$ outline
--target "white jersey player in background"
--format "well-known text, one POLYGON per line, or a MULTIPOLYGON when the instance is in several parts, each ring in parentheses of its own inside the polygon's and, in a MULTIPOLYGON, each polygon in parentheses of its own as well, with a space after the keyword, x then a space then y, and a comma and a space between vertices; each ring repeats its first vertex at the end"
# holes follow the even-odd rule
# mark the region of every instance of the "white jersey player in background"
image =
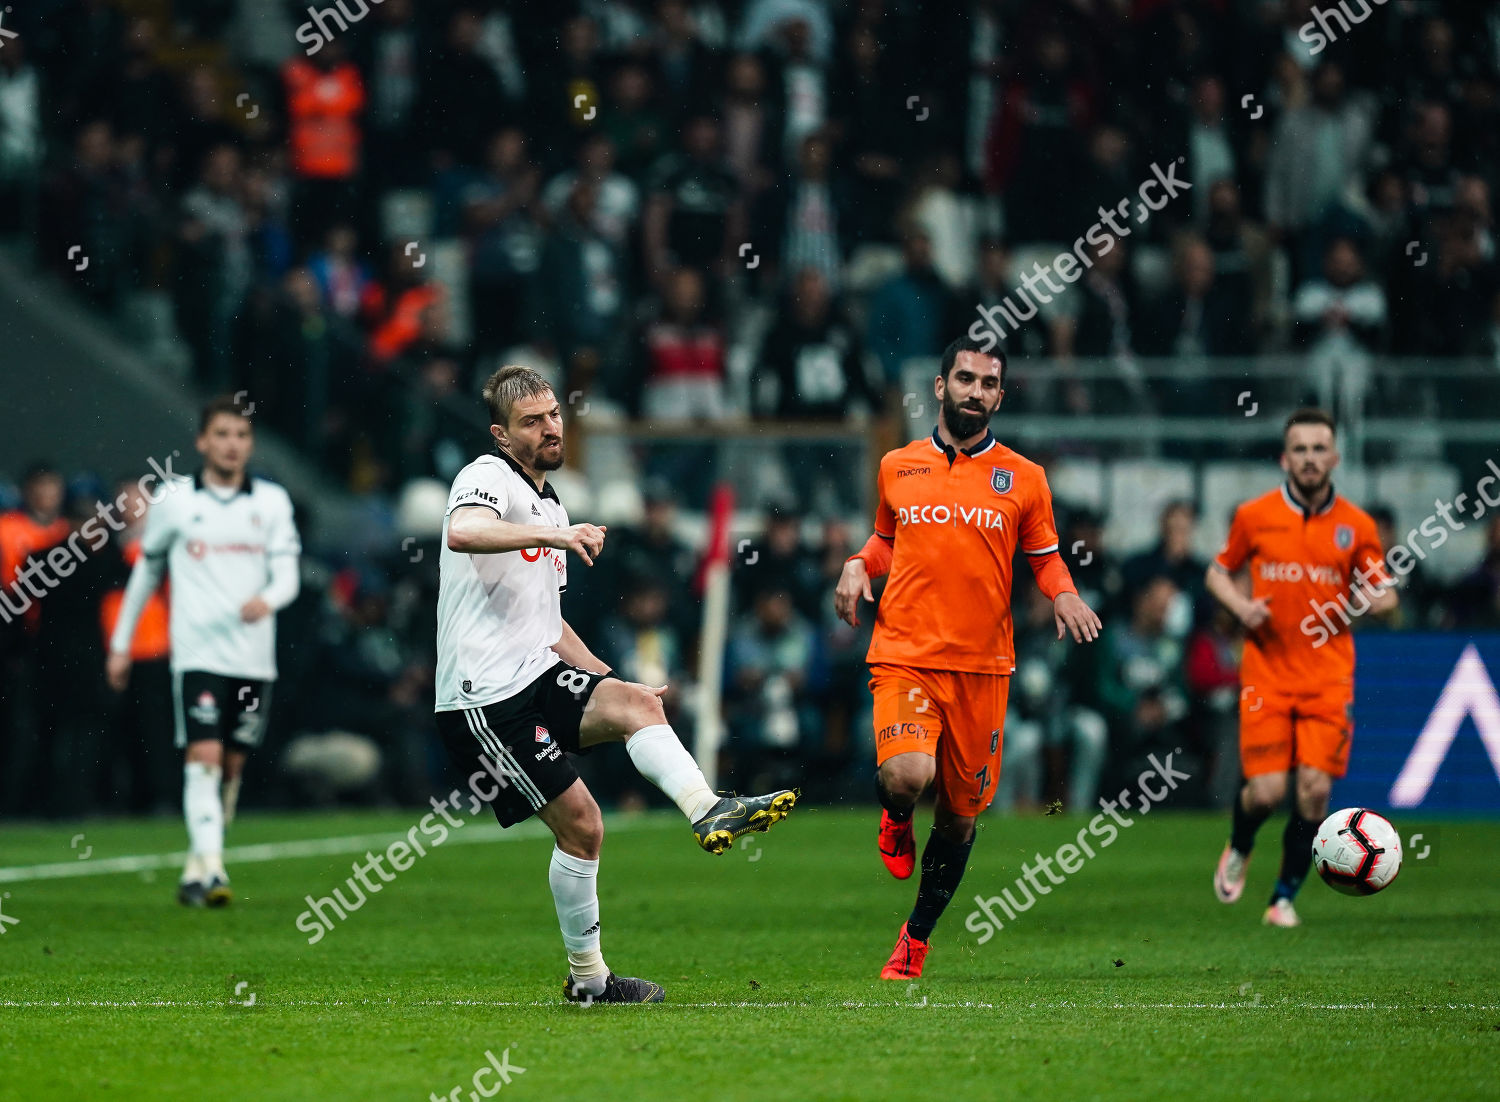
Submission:
POLYGON ((450 492, 440 562, 435 710, 438 730, 454 763, 476 783, 487 774, 501 781, 489 803, 501 826, 508 827, 537 814, 556 836, 548 875, 570 968, 563 992, 572 1002, 661 1002, 663 989, 651 981, 614 976, 601 956, 597 874, 604 829, 600 809, 564 752, 583 753, 604 742, 623 741, 635 767, 673 800, 688 819, 701 848, 719 855, 744 833, 767 830, 791 810, 798 793, 789 789, 755 797, 719 797, 666 721, 660 698, 665 688, 622 681, 593 654, 561 616, 560 595, 566 585, 569 551, 590 567, 605 545, 605 527, 572 523, 545 475, 563 464, 563 423, 559 404, 543 375, 524 367, 507 365, 490 377, 483 390, 498 454, 479 458, 460 471, 450 492))
POLYGON ((130 645, 142 609, 168 572, 172 586, 169 627, 177 747, 184 750, 184 812, 191 847, 178 889, 179 902, 191 906, 223 906, 233 899, 222 857, 225 827, 233 818, 246 756, 262 741, 277 673, 275 658, 275 614, 298 594, 300 542, 289 497, 282 487, 246 472, 254 441, 250 419, 232 398, 211 401, 202 413, 196 447, 204 463, 197 475, 161 488, 162 499, 148 513, 140 556, 132 572, 110 645, 106 677, 117 691, 124 690, 131 668, 130 645))

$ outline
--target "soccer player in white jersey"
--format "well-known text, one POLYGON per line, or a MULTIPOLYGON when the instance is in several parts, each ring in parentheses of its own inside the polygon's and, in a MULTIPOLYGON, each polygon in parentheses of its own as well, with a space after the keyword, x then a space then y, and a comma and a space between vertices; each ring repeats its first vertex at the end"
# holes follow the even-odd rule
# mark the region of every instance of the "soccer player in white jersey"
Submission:
POLYGON ((189 906, 224 906, 233 899, 222 855, 225 826, 232 821, 246 757, 263 739, 275 678, 275 614, 298 594, 300 542, 289 497, 282 487, 247 472, 254 441, 250 419, 232 398, 221 397, 204 407, 196 443, 203 465, 197 474, 160 488, 161 499, 148 514, 139 558, 132 572, 109 648, 106 677, 117 692, 126 685, 131 667, 130 644, 144 605, 168 572, 172 587, 169 625, 177 748, 184 749, 184 812, 191 846, 178 888, 178 901, 189 906))
POLYGON ((457 474, 449 497, 441 552, 437 634, 436 723, 450 756, 467 774, 478 768, 502 781, 490 807, 504 828, 537 814, 556 836, 548 875, 570 967, 563 993, 573 1002, 661 1002, 663 989, 651 981, 615 976, 601 956, 597 873, 603 834, 601 811, 565 753, 583 753, 604 742, 623 741, 635 767, 673 800, 688 819, 702 848, 719 855, 743 833, 765 831, 787 815, 799 794, 788 789, 756 797, 719 797, 666 721, 660 698, 666 690, 615 678, 561 617, 560 595, 566 587, 569 551, 590 567, 604 546, 606 529, 589 523, 573 524, 545 476, 565 461, 560 406, 544 376, 522 366, 505 366, 490 377, 483 390, 498 454, 480 457, 457 474))

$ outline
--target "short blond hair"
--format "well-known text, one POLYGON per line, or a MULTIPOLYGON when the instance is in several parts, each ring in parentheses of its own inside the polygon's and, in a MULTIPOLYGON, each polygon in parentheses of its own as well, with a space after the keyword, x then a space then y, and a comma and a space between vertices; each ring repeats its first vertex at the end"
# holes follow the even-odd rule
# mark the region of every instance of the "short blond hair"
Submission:
POLYGON ((519 365, 505 365, 492 374, 483 386, 482 396, 488 408, 493 424, 508 428, 512 410, 517 402, 551 392, 552 387, 545 377, 531 368, 519 365))

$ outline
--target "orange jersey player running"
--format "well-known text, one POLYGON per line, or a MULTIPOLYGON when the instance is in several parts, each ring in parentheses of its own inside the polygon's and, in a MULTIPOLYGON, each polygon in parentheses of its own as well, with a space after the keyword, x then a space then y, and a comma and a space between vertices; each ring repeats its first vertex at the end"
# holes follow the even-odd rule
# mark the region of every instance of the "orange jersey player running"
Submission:
POLYGON ((1244 785, 1233 806, 1232 831, 1215 871, 1214 886, 1219 901, 1232 904, 1240 898, 1257 829, 1286 800, 1289 772, 1296 771, 1290 820, 1284 830, 1282 865, 1262 922, 1283 928, 1301 925, 1293 901, 1308 872, 1316 830, 1326 816, 1332 780, 1344 776, 1350 752, 1355 656, 1350 624, 1360 613, 1388 613, 1398 603, 1372 517, 1335 493, 1330 475, 1339 462, 1333 417, 1318 409, 1301 409, 1287 419, 1280 465, 1288 478, 1282 486, 1237 508, 1224 548, 1208 568, 1206 588, 1239 619, 1247 631, 1241 667, 1240 744, 1244 785), (1251 593, 1246 596, 1234 575, 1248 569, 1251 593))
POLYGON ((856 626, 858 599, 871 600, 870 578, 888 574, 869 651, 881 816, 878 845, 886 866, 897 879, 909 878, 915 867, 913 811, 920 794, 936 780, 935 823, 923 853, 918 898, 880 977, 899 980, 920 977, 932 930, 960 884, 974 839, 976 817, 993 801, 999 767, 1010 676, 1015 669, 1011 608, 1012 563, 1018 548, 1027 554, 1041 591, 1053 602, 1059 639, 1066 629, 1079 642, 1096 640, 1101 621, 1078 595, 1060 554, 1049 489, 1042 468, 997 441, 987 427, 1004 396, 1005 356, 966 336, 947 346, 934 387, 941 414, 933 434, 885 455, 880 464, 874 533, 862 550, 846 562, 834 596, 837 614, 856 626))

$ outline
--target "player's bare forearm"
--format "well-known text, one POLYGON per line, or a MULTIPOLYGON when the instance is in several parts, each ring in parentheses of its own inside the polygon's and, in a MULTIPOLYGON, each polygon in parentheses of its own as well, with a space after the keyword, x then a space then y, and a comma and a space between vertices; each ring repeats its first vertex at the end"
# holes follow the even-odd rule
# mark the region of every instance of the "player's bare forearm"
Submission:
POLYGON ((603 546, 606 528, 589 524, 579 524, 564 528, 508 523, 488 509, 475 506, 455 511, 449 521, 447 543, 450 550, 470 554, 489 554, 540 548, 550 548, 573 551, 589 566, 603 546))
POLYGON ((595 656, 567 622, 563 620, 562 635, 553 648, 561 659, 570 665, 595 673, 607 673, 611 668, 595 656))

